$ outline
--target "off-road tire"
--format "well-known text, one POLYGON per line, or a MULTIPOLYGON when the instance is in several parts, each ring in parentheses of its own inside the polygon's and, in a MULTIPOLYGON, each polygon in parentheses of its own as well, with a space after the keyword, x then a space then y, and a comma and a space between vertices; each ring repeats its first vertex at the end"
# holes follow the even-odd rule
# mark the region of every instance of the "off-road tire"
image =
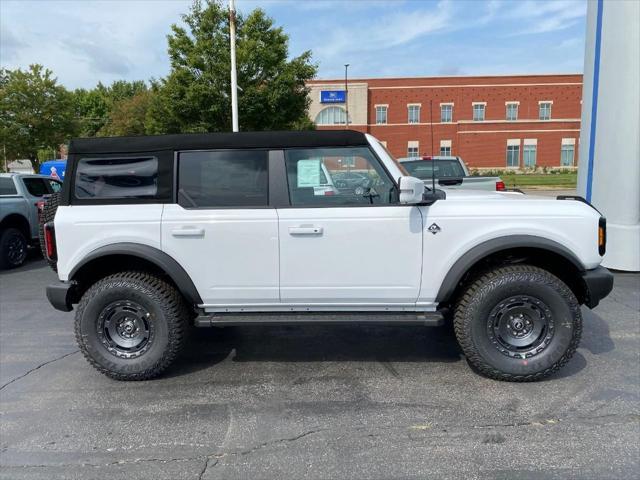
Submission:
POLYGON ((27 255, 28 242, 21 230, 12 227, 0 230, 0 269, 7 269, 16 268, 22 265, 26 259, 27 255), (20 249, 20 252, 16 252, 15 248, 20 249))
POLYGON ((44 230, 44 225, 49 222, 53 221, 60 201, 60 192, 51 194, 47 199, 40 216, 38 229, 39 235, 39 242, 41 251, 44 258, 52 269, 57 272, 57 261, 48 259, 46 252, 44 230))
POLYGON ((546 270, 531 265, 516 265, 497 268, 483 273, 467 286, 457 302, 454 315, 454 328, 456 336, 466 358, 473 369, 484 376, 502 381, 525 382, 540 380, 552 374, 565 365, 574 354, 581 338, 582 320, 579 303, 570 288, 558 278, 546 270), (491 333, 496 309, 503 306, 506 300, 518 296, 541 301, 547 310, 552 335, 539 354, 535 353, 529 358, 518 358, 518 354, 508 351, 491 333))
POLYGON ((171 285, 159 278, 146 272, 128 271, 108 276, 98 281, 85 292, 78 305, 75 317, 75 336, 81 351, 90 364, 100 372, 116 380, 128 381, 147 380, 158 376, 170 366, 184 347, 189 315, 185 302, 177 290, 171 285), (122 358, 109 351, 104 335, 101 337, 99 327, 103 312, 115 303, 133 302, 148 311, 149 324, 154 333, 147 350, 136 358, 122 358))

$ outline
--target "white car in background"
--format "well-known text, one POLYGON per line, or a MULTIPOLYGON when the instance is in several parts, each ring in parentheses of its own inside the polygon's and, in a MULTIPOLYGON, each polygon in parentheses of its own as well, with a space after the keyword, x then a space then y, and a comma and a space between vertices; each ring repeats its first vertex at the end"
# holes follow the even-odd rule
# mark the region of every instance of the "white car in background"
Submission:
POLYGON ((496 191, 505 191, 505 185, 500 177, 480 176, 471 176, 467 167, 461 157, 455 156, 425 156, 421 157, 408 157, 397 159, 410 175, 422 179, 428 186, 432 180, 432 174, 435 173, 435 179, 437 184, 442 187, 449 189, 466 189, 496 191))

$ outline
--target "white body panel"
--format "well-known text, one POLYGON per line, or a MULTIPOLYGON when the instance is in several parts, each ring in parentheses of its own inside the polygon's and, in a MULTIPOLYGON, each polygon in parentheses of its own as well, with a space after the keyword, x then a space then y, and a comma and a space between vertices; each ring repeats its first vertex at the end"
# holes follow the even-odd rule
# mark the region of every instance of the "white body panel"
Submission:
POLYGON ((162 221, 162 250, 176 260, 191 277, 205 305, 223 307, 256 304, 271 304, 279 302, 278 267, 278 221, 275 209, 185 209, 178 205, 165 205, 162 221))
POLYGON ((58 272, 60 280, 68 280, 68 276, 72 269, 90 253, 98 248, 116 243, 124 242, 139 243, 161 250, 160 227, 163 205, 159 204, 140 204, 136 205, 90 205, 62 206, 57 209, 54 223, 56 232, 56 238, 61 240, 57 242, 58 272))
POLYGON ((386 305, 401 307, 414 307, 420 288, 423 221, 418 208, 409 206, 320 208, 299 208, 279 209, 280 231, 280 282, 281 302, 289 304, 336 306, 343 305, 354 309, 359 306, 386 305))

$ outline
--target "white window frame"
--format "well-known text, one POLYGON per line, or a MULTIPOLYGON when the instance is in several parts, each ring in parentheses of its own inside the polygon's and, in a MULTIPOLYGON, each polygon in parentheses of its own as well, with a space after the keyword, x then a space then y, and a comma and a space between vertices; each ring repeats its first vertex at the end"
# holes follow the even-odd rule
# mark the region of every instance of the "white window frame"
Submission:
POLYGON ((523 142, 522 158, 522 162, 523 168, 537 168, 537 139, 524 139, 523 142), (527 162, 532 153, 533 157, 533 163, 531 164, 527 162))
POLYGON ((440 143, 440 151, 439 155, 442 156, 451 156, 452 154, 452 141, 450 140, 441 140, 440 143), (443 149, 445 149, 445 153, 443 153, 443 149))
POLYGON ((562 138, 561 145, 561 151, 560 166, 567 167, 575 167, 575 150, 576 138, 562 138), (571 151, 571 163, 567 164, 563 163, 564 157, 564 151, 571 151))
POLYGON ((383 125, 388 123, 388 104, 376 104, 375 106, 374 104, 375 110, 375 121, 376 125, 383 125), (384 121, 379 121, 379 116, 378 118, 379 111, 384 113, 384 121))
POLYGON ((519 106, 520 102, 518 101, 509 101, 505 102, 505 117, 506 121, 516 121, 518 120, 519 110, 519 106), (509 113, 510 106, 511 107, 515 107, 515 118, 510 118, 509 113))
POLYGON ((454 103, 452 102, 447 102, 445 103, 440 103, 440 123, 453 123, 453 113, 454 103), (442 107, 450 107, 449 110, 449 116, 448 120, 444 119, 443 118, 443 112, 446 110, 442 107))
POLYGON ((412 140, 407 142, 407 157, 412 158, 418 158, 420 157, 419 148, 419 141, 415 140, 412 140))
POLYGON ((507 139, 506 152, 506 167, 509 169, 516 169, 520 168, 520 147, 521 139, 507 139), (517 161, 517 165, 509 165, 509 155, 510 151, 509 147, 517 147, 517 161))
POLYGON ((552 119, 552 111, 553 101, 551 100, 542 100, 538 102, 539 107, 538 118, 538 119, 542 121, 548 121, 552 119), (543 105, 548 105, 548 118, 543 118, 542 111, 543 113, 543 105))
POLYGON ((314 121, 315 125, 345 125, 347 122, 347 115, 345 107, 335 105, 331 105, 327 106, 318 112, 314 121), (326 118, 327 122, 320 123, 321 116, 326 118), (341 112, 339 116, 335 113, 339 111, 341 112))
POLYGON ((475 122, 481 122, 485 121, 486 117, 486 108, 487 102, 472 102, 472 120, 475 122), (482 107, 481 112, 482 110, 482 118, 477 120, 476 115, 476 107, 482 107))
POLYGON ((421 110, 421 104, 419 103, 409 103, 411 104, 407 104, 407 115, 408 113, 407 122, 410 124, 419 124, 420 122, 421 110), (417 118, 413 119, 412 118, 412 109, 414 112, 417 108, 417 118))

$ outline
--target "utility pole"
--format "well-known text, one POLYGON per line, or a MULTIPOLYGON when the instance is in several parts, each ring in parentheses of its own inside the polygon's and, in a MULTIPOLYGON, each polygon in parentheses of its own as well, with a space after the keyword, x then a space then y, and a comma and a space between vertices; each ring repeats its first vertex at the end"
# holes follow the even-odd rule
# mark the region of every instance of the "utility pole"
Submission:
POLYGON ((350 128, 349 127, 349 119, 348 98, 348 70, 349 64, 345 64, 345 99, 346 121, 346 129, 350 128))
POLYGON ((234 0, 229 0, 230 37, 231 72, 231 92, 232 114, 232 132, 239 132, 238 114, 237 87, 236 55, 236 17, 235 4, 234 0))

